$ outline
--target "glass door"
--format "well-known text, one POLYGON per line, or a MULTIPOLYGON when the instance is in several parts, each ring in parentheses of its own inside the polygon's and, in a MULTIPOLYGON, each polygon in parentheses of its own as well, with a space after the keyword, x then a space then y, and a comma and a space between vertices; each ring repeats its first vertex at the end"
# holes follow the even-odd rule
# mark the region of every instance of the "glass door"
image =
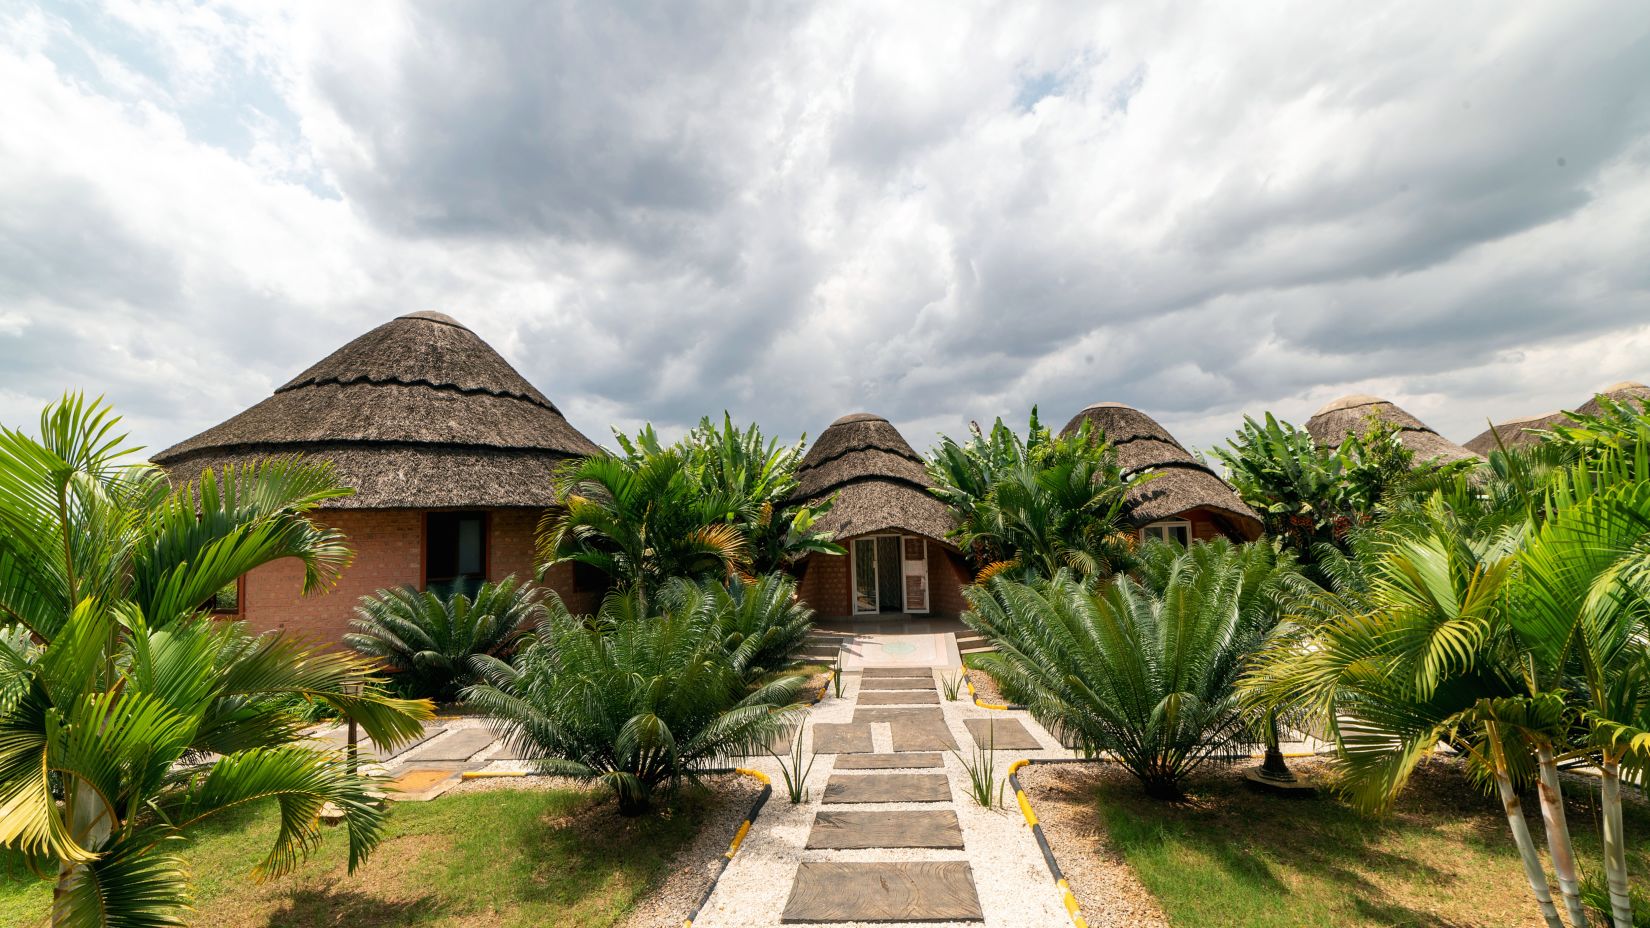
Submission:
POLYGON ((903 550, 900 536, 879 536, 876 540, 877 581, 879 612, 904 612, 903 569, 903 550))
POLYGON ((853 609, 854 614, 875 613, 879 611, 879 600, 877 578, 876 538, 854 539, 852 560, 854 600, 853 609))

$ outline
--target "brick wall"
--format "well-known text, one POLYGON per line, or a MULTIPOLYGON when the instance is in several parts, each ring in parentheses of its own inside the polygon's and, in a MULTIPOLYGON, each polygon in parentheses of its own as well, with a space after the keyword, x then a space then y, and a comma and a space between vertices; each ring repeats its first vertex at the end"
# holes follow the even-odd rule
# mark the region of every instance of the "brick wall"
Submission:
MULTIPOLYGON (((852 577, 850 555, 834 555, 814 554, 807 557, 805 574, 798 588, 799 598, 813 608, 818 616, 826 619, 852 616, 852 577)), ((929 539, 927 545, 931 616, 956 617, 966 606, 959 588, 970 580, 960 557, 940 543, 929 539)), ((836 542, 851 552, 853 539, 840 539, 836 542)))
MULTIPOLYGON (((359 598, 375 594, 378 590, 406 585, 419 586, 423 577, 423 510, 396 509, 392 510, 339 510, 324 512, 322 520, 344 532, 356 556, 332 590, 302 596, 303 567, 295 558, 272 562, 246 575, 242 599, 242 615, 254 632, 279 628, 320 642, 336 642, 347 630, 359 598)), ((528 509, 491 510, 488 525, 488 576, 496 581, 514 573, 519 581, 531 582, 534 572, 534 538, 540 511, 528 509)), ((559 593, 574 612, 590 612, 599 600, 599 593, 574 592, 571 565, 559 565, 550 571, 544 582, 559 593)))

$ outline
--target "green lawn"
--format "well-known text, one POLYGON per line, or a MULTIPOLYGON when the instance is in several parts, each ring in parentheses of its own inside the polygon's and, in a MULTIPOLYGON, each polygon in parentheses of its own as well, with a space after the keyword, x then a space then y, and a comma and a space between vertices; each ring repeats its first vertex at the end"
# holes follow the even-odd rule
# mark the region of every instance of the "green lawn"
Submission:
MULTIPOLYGON (((694 836, 709 807, 705 795, 691 793, 673 810, 632 820, 617 818, 611 803, 599 803, 587 794, 563 791, 496 790, 443 797, 433 802, 394 804, 387 838, 364 868, 349 876, 343 835, 330 835, 318 854, 294 874, 261 884, 248 875, 269 847, 274 821, 273 808, 251 810, 202 833, 183 851, 194 877, 198 924, 222 928, 389 928, 393 926, 545 926, 597 928, 619 924, 635 902, 661 882, 675 853, 694 836)), ((0 878, 0 925, 39 924, 50 904, 49 885, 20 875, 14 862, 0 878)))
MULTIPOLYGON (((1254 793, 1231 774, 1200 782, 1187 804, 1173 805, 1147 799, 1120 778, 1109 779, 1097 790, 1098 807, 1111 839, 1175 926, 1253 926, 1259 928, 1306 926, 1516 926, 1541 924, 1498 804, 1473 791, 1454 765, 1438 764, 1420 774, 1392 814, 1379 820, 1366 819, 1334 799, 1279 798, 1254 793)), ((1579 787, 1568 787, 1571 829, 1584 863, 1599 864, 1595 798, 1579 787)), ((1627 809, 1627 828, 1635 846, 1629 863, 1637 885, 1650 885, 1650 814, 1641 801, 1627 809)), ((1538 818, 1531 825, 1538 842, 1544 840, 1538 818)))

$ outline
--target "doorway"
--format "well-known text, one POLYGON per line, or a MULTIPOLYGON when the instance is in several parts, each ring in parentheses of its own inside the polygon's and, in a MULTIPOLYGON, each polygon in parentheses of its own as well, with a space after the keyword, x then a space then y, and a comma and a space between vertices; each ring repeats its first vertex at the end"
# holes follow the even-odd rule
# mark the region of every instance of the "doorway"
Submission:
POLYGON ((928 606, 926 538, 888 534, 863 537, 853 540, 851 562, 852 572, 853 612, 858 615, 881 613, 927 613, 928 606))

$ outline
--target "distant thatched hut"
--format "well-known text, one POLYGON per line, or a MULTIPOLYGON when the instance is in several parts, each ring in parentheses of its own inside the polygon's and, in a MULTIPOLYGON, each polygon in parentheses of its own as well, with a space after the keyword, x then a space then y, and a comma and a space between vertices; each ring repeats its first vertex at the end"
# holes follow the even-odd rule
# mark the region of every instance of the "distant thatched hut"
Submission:
POLYGON ((865 413, 842 416, 822 433, 803 459, 798 472, 799 487, 794 499, 814 502, 835 495, 835 505, 820 521, 819 528, 833 532, 849 556, 811 554, 802 565, 801 597, 823 618, 897 613, 957 616, 965 607, 959 591, 969 580, 967 568, 946 535, 955 525, 950 509, 932 494, 924 461, 885 418, 865 413))
MULTIPOLYGON (((323 596, 301 598, 301 567, 288 561, 267 565, 244 577, 235 610, 257 629, 283 627, 332 641, 344 632, 357 597, 397 585, 465 589, 512 574, 523 580, 533 576, 533 536, 540 511, 553 502, 551 471, 562 460, 595 452, 596 446, 568 423, 557 408, 472 331, 440 312, 419 312, 392 320, 346 344, 244 412, 153 457, 178 479, 192 479, 203 470, 275 456, 296 455, 333 461, 341 481, 357 493, 326 505, 323 520, 346 532, 357 556, 334 590, 323 596)), ((566 594, 575 593, 570 568, 553 570, 546 582, 566 594)))
POLYGON ((1416 463, 1451 463, 1463 460, 1477 460, 1481 456, 1446 439, 1411 414, 1386 400, 1366 395, 1349 395, 1333 401, 1323 407, 1308 420, 1306 428, 1316 443, 1336 449, 1350 434, 1361 434, 1367 430, 1372 418, 1390 423, 1398 429, 1398 440, 1413 453, 1416 463))
MULTIPOLYGON (((1494 425, 1466 443, 1465 448, 1482 455, 1487 455, 1501 445, 1509 447, 1525 447, 1536 444, 1542 439, 1542 432, 1549 431, 1556 426, 1572 425, 1574 420, 1564 411, 1557 411, 1539 415, 1513 419, 1494 425)), ((1576 411, 1589 415, 1596 415, 1602 410, 1598 397, 1603 396, 1618 403, 1627 402, 1641 403, 1650 402, 1650 387, 1638 382, 1626 381, 1608 386, 1579 406, 1576 411)))
POLYGON ((1223 536, 1236 540, 1252 540, 1260 535, 1263 525, 1258 515, 1240 499, 1231 486, 1193 456, 1160 424, 1137 409, 1118 403, 1095 403, 1078 412, 1061 431, 1070 436, 1086 421, 1092 430, 1099 430, 1113 446, 1125 477, 1145 473, 1156 475, 1135 489, 1127 499, 1127 516, 1141 536, 1186 542, 1223 536))

